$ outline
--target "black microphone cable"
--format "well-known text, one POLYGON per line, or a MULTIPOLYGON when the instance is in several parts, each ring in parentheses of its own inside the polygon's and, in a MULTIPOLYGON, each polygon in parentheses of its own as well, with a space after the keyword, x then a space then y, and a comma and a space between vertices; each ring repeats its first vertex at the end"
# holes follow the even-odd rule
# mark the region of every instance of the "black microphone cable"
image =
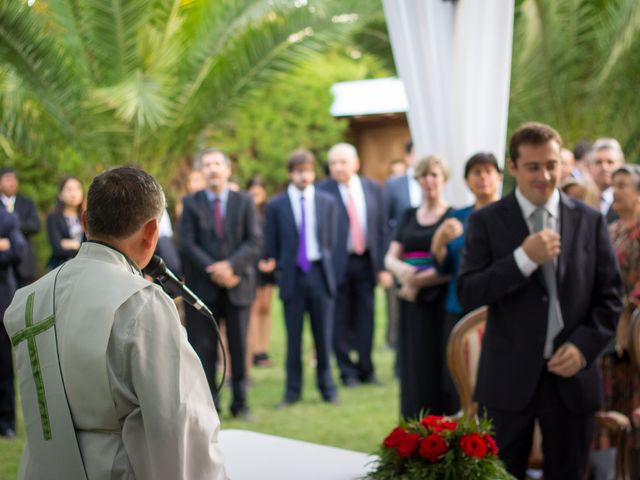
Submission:
POLYGON ((221 390, 225 382, 227 370, 227 354, 223 343, 221 339, 221 335, 217 321, 211 311, 184 283, 180 281, 176 275, 167 268, 162 258, 157 255, 153 255, 147 266, 142 269, 143 273, 153 278, 158 281, 168 294, 174 298, 179 295, 196 310, 212 321, 217 335, 217 343, 220 347, 222 353, 223 365, 222 377, 220 382, 215 389, 216 395, 215 401, 217 401, 221 390))

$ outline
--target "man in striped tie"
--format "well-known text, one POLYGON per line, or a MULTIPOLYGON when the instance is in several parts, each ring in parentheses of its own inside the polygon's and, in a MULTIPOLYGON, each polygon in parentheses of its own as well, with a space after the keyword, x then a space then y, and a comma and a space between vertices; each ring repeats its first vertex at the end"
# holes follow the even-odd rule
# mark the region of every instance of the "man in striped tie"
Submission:
POLYGON ((333 345, 343 384, 347 387, 353 387, 363 383, 378 383, 371 357, 374 328, 374 288, 383 269, 384 244, 384 214, 382 190, 375 182, 359 175, 359 159, 355 147, 347 143, 339 143, 328 151, 329 177, 318 184, 318 188, 332 195, 338 204, 338 244, 335 254, 336 274, 338 289, 335 314, 333 345), (357 352, 357 362, 351 358, 351 352, 357 352))

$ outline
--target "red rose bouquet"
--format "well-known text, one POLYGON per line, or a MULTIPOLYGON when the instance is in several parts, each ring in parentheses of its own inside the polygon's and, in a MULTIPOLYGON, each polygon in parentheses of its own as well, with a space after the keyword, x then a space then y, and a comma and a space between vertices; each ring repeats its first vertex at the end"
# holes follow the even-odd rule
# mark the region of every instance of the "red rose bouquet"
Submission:
POLYGON ((457 421, 442 416, 428 415, 421 419, 404 421, 390 432, 383 441, 378 452, 379 459, 374 470, 368 477, 373 480, 456 480, 464 479, 495 480, 512 480, 513 478, 506 470, 498 455, 498 448, 491 434, 491 423, 485 418, 480 420, 463 418, 457 421))

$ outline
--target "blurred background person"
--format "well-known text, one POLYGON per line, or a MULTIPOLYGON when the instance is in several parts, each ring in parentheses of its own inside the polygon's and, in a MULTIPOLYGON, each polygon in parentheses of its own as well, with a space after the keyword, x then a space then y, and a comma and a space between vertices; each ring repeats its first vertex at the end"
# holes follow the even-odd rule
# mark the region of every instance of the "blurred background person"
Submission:
POLYGON ((27 250, 19 262, 14 268, 18 288, 29 284, 35 280, 38 272, 37 257, 31 243, 31 238, 40 231, 41 225, 39 217, 34 203, 31 198, 19 194, 19 181, 15 170, 10 168, 2 168, 0 171, 0 207, 16 215, 19 221, 19 226, 23 234, 27 241, 27 250))
POLYGON ((390 162, 389 169, 389 175, 387 180, 394 178, 401 177, 406 174, 407 166, 407 162, 403 159, 395 159, 390 162))
MULTIPOLYGON (((4 209, 0 209, 0 320, 4 315, 5 311, 9 305, 17 288, 17 283, 14 268, 27 251, 27 241, 20 230, 17 216, 8 212, 4 209)), ((14 374, 11 343, 4 326, 0 323, 0 438, 12 438, 16 436, 15 396, 14 383, 14 374)))
POLYGON ((593 180, 592 176, 590 172, 588 159, 593 146, 590 141, 584 139, 577 142, 573 149, 573 153, 575 162, 575 166, 571 176, 579 180, 593 180))
POLYGON ((464 232, 471 213, 499 199, 499 190, 503 177, 495 156, 491 153, 477 153, 466 162, 464 173, 466 182, 476 201, 470 206, 455 210, 450 218, 446 219, 435 232, 431 245, 431 251, 441 274, 450 275, 451 279, 448 286, 446 305, 446 316, 443 333, 443 357, 441 361, 443 366, 444 406, 444 412, 450 414, 457 412, 460 407, 457 393, 446 364, 446 347, 450 333, 457 322, 465 313, 457 298, 457 284, 456 279, 459 271, 464 243, 464 232))
POLYGON ((600 199, 599 190, 593 181, 586 179, 578 179, 571 177, 567 177, 561 184, 560 189, 569 196, 579 200, 597 210, 600 208, 600 199))
MULTIPOLYGON (((383 195, 386 223, 386 230, 385 251, 387 250, 394 236, 399 221, 404 213, 408 208, 417 207, 422 202, 422 194, 420 186, 414 175, 414 167, 417 160, 413 143, 410 139, 405 146, 405 155, 404 159, 406 167, 405 174, 399 177, 389 179, 384 186, 383 195)), ((398 299, 396 286, 390 278, 384 279, 387 301, 387 316, 388 320, 387 333, 387 342, 389 346, 397 349, 398 339, 398 299)), ((395 375, 399 376, 400 364, 400 356, 396 353, 395 375)))
POLYGON ((613 200, 612 173, 624 163, 624 156, 619 143, 615 138, 598 138, 594 144, 589 156, 589 161, 590 171, 594 181, 600 190, 600 211, 606 217, 608 224, 618 219, 618 215, 612 207, 613 200))
MULTIPOLYGON (((602 369, 604 400, 603 410, 617 410, 631 418, 633 410, 640 406, 640 374, 631 359, 629 351, 630 343, 630 319, 633 312, 640 304, 640 172, 636 165, 624 165, 613 172, 612 178, 613 192, 613 208, 620 218, 609 226, 610 232, 623 281, 624 296, 623 301, 623 310, 617 327, 615 345, 602 356, 602 369)), ((640 431, 634 426, 630 440, 631 445, 630 478, 640 478, 640 431)), ((612 445, 604 432, 598 436, 596 446, 605 449, 612 445)), ((605 471, 615 472, 615 452, 609 454, 609 464, 605 471)), ((610 477, 596 475, 597 479, 610 477)))
POLYGON ((574 155, 572 151, 566 148, 561 148, 561 181, 567 178, 572 177, 575 172, 575 166, 576 164, 574 155))
POLYGON ((420 411, 428 409, 433 414, 443 414, 446 407, 443 393, 442 376, 444 355, 442 342, 448 277, 440 275, 434 267, 430 246, 434 234, 447 217, 451 215, 452 210, 443 197, 444 187, 449 175, 448 164, 442 159, 434 154, 419 161, 414 172, 422 191, 423 199, 419 207, 406 210, 399 221, 394 239, 391 243, 385 257, 385 265, 400 284, 399 295, 398 353, 400 357, 400 378, 401 414, 405 417, 417 417, 420 411))
POLYGON ((76 255, 84 238, 84 233, 81 220, 84 198, 84 193, 82 185, 79 179, 73 176, 66 176, 59 183, 57 203, 52 212, 47 216, 46 223, 48 237, 52 253, 47 264, 48 268, 52 270, 76 255))
MULTIPOLYGON (((204 175, 200 169, 194 167, 189 173, 185 185, 186 195, 191 195, 196 193, 205 189, 207 184, 204 175)), ((176 203, 175 208, 175 213, 177 221, 182 216, 184 196, 176 203)))
POLYGON ((374 332, 374 288, 383 274, 384 236, 385 223, 382 191, 377 183, 358 174, 360 162, 355 146, 347 143, 337 143, 327 152, 330 177, 319 183, 317 187, 332 196, 338 206, 338 235, 334 258, 336 269, 337 292, 333 328, 333 346, 343 386, 353 387, 363 383, 378 384, 372 359, 372 352, 374 332), (352 352, 357 353, 357 362, 352 359, 352 352))
MULTIPOLYGON (((273 287, 276 282, 274 271, 276 261, 260 258, 257 263, 256 298, 251 308, 247 341, 247 354, 248 372, 251 365, 258 367, 264 367, 274 365, 269 355, 269 342, 271 330, 271 306, 273 287)), ((264 231, 267 196, 266 186, 263 177, 259 175, 253 175, 247 182, 247 191, 253 198, 260 222, 261 227, 264 231)))

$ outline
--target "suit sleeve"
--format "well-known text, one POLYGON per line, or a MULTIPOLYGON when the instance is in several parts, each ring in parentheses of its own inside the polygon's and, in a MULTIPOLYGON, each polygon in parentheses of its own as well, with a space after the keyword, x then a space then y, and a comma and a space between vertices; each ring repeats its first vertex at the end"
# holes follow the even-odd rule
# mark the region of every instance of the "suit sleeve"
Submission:
POLYGON ((20 227, 25 236, 28 237, 39 232, 41 228, 40 220, 34 203, 30 198, 22 197, 24 204, 24 208, 20 215, 20 227))
POLYGON ((68 231, 63 231, 60 222, 65 220, 61 216, 54 213, 47 215, 46 225, 49 241, 53 256, 60 258, 73 258, 77 254, 77 250, 70 249, 66 249, 61 246, 61 240, 70 238, 68 231))
POLYGON ((386 245, 387 231, 387 220, 386 209, 384 208, 383 191, 377 184, 373 184, 373 191, 376 199, 376 203, 378 206, 378 227, 374 233, 374 241, 377 242, 378 249, 378 258, 374 259, 376 267, 376 271, 379 272, 384 270, 384 258, 386 251, 387 243, 386 245))
POLYGON ((205 271, 206 267, 214 263, 213 258, 196 243, 197 236, 196 233, 199 220, 197 211, 196 211, 193 197, 186 196, 183 200, 183 213, 179 224, 179 228, 181 244, 181 251, 184 257, 190 264, 198 267, 201 271, 205 271))
POLYGON ((475 213, 470 217, 465 239, 465 244, 457 286, 459 300, 465 311, 470 311, 481 306, 493 303, 505 296, 520 288, 528 282, 528 278, 523 275, 517 265, 512 252, 507 253, 504 257, 495 259, 493 254, 489 229, 483 216, 475 213))
POLYGON ((279 243, 277 227, 276 209, 273 203, 269 202, 266 206, 265 215, 265 227, 264 234, 265 238, 264 245, 264 258, 272 258, 277 260, 279 249, 279 243))
POLYGON ((260 255, 263 247, 263 237, 257 212, 252 199, 247 196, 243 196, 244 202, 243 210, 244 236, 241 242, 229 257, 228 260, 237 274, 243 271, 249 266, 253 266, 260 255))
POLYGON ((598 216, 596 255, 594 260, 596 264, 595 285, 590 295, 585 295, 585 301, 591 296, 590 314, 587 322, 574 329, 567 341, 577 346, 584 356, 588 365, 592 363, 614 337, 622 306, 623 289, 617 261, 606 224, 603 215, 598 216))
POLYGON ((27 251, 27 242, 19 227, 16 217, 12 215, 8 215, 8 224, 3 236, 9 239, 11 246, 9 250, 0 253, 0 264, 10 264, 19 262, 25 255, 27 251))

